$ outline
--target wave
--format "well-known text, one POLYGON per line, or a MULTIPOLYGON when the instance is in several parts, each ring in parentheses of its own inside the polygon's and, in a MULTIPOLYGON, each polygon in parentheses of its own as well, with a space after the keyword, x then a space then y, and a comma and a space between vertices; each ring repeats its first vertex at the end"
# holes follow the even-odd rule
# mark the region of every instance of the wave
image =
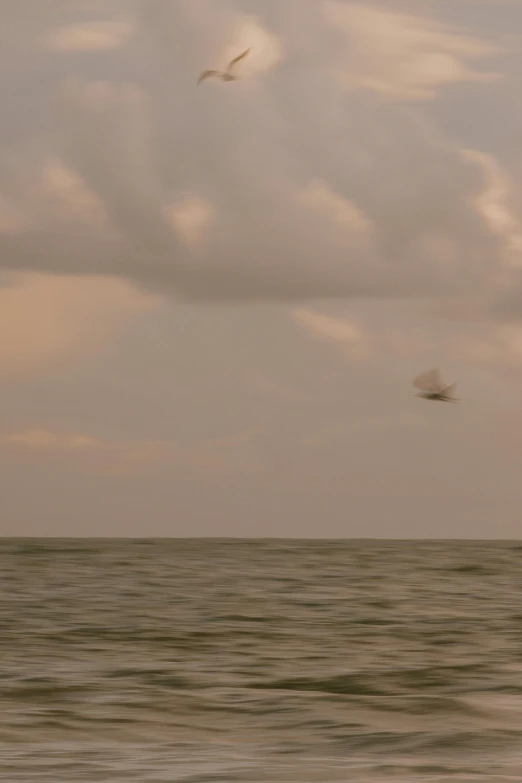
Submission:
MULTIPOLYGON (((250 687, 259 689, 297 691, 313 691, 332 694, 380 696, 400 695, 412 690, 458 690, 459 682, 466 678, 476 678, 485 672, 485 666, 474 663, 460 665, 403 669, 399 669, 386 672, 374 671, 338 675, 326 678, 300 677, 250 683, 250 687)), ((463 687, 463 691, 469 690, 463 687)))

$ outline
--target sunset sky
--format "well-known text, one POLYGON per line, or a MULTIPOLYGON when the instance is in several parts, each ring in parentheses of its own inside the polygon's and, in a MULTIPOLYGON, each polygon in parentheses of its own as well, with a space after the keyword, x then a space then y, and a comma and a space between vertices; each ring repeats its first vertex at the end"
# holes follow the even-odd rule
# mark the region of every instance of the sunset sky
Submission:
POLYGON ((522 482, 522 3, 518 0, 8 0, 0 0, 0 98, 0 378, 3 416, 0 425, 1 535, 101 536, 521 537, 522 482), (431 403, 414 396, 413 376, 437 365, 447 383, 456 382, 459 405, 431 403), (238 65, 239 82, 196 81, 202 69, 221 67, 248 46, 252 52, 238 65))

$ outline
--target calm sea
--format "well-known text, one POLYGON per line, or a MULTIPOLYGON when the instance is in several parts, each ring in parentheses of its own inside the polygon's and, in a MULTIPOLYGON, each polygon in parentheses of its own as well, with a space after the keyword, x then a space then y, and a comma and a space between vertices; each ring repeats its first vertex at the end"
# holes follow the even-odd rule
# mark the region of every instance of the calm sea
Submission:
POLYGON ((0 539, 0 779, 8 783, 113 782, 167 783, 289 781, 308 783, 351 781, 489 781, 522 781, 522 547, 521 543, 240 540, 79 540, 0 539))

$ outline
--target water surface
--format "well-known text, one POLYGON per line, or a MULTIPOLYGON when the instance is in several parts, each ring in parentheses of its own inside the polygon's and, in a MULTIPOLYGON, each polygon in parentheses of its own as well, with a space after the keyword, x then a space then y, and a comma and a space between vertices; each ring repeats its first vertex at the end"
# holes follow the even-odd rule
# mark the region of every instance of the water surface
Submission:
POLYGON ((168 783, 284 781, 307 783, 354 781, 460 781, 522 781, 522 545, 518 543, 202 540, 108 540, 4 539, 0 541, 0 692, 0 778, 11 783, 113 782, 168 783))

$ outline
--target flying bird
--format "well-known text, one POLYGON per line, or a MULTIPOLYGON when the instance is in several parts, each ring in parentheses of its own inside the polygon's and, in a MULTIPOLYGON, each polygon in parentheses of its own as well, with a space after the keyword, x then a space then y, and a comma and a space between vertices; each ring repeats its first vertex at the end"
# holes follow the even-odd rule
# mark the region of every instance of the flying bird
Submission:
POLYGON ((457 402, 457 399, 451 395, 457 384, 453 384, 446 386, 441 380, 439 371, 437 368, 420 374, 414 379, 413 384, 421 393, 417 395, 426 399, 449 402, 457 402))
POLYGON ((232 73, 232 71, 235 65, 250 53, 250 48, 248 48, 230 61, 225 71, 211 70, 206 70, 201 73, 198 80, 198 85, 203 81, 211 77, 214 77, 220 79, 225 82, 235 81, 239 78, 232 73))

